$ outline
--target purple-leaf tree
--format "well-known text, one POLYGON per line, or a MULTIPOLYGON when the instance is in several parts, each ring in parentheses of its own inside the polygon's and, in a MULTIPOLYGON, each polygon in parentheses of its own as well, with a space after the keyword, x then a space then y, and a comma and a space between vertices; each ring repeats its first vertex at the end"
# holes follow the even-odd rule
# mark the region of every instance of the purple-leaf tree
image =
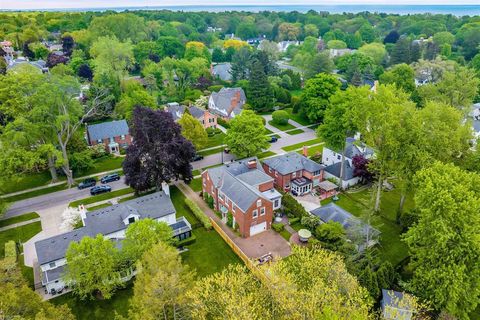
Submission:
POLYGON ((372 172, 369 171, 368 166, 370 162, 368 159, 367 159, 362 155, 357 155, 352 158, 352 163, 354 167, 354 175, 355 177, 359 177, 365 182, 369 182, 373 180, 373 176, 372 172))
POLYGON ((148 108, 137 106, 133 112, 132 124, 130 130, 134 142, 128 147, 125 160, 123 163, 123 168, 126 183, 138 193, 148 190, 154 187, 160 191, 162 182, 169 182, 173 180, 181 179, 189 182, 192 178, 192 168, 190 162, 194 155, 195 151, 193 144, 181 135, 181 127, 173 119, 170 113, 159 110, 152 110, 148 108))

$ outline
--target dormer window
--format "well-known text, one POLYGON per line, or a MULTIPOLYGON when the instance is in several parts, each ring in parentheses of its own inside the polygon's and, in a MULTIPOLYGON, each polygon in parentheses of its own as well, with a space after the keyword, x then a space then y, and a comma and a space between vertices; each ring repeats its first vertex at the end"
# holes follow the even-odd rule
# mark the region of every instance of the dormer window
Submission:
POLYGON ((100 139, 97 140, 98 143, 102 143, 102 140, 100 139))
POLYGON ((131 224, 135 222, 136 221, 135 217, 131 217, 129 218, 128 219, 128 224, 131 224))
POLYGON ((261 200, 257 200, 257 207, 260 207, 262 203, 262 201, 261 200))

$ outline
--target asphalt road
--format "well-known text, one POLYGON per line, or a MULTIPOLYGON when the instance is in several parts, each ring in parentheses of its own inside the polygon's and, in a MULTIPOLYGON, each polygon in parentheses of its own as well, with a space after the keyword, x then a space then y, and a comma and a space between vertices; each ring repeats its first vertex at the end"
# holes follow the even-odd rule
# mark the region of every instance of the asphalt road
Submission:
MULTIPOLYGON (((21 215, 25 213, 48 209, 62 205, 67 206, 70 202, 88 197, 89 195, 89 188, 81 190, 75 188, 60 191, 32 198, 19 201, 12 204, 3 218, 7 218, 21 215)), ((278 154, 285 152, 280 148, 316 138, 315 131, 303 127, 304 133, 296 135, 290 135, 283 133, 278 141, 271 144, 269 150, 278 154)), ((203 159, 192 163, 193 169, 204 168, 223 163, 230 162, 234 157, 233 155, 224 153, 220 153, 207 156, 203 159)), ((107 184, 114 190, 122 189, 127 187, 122 180, 107 184)))

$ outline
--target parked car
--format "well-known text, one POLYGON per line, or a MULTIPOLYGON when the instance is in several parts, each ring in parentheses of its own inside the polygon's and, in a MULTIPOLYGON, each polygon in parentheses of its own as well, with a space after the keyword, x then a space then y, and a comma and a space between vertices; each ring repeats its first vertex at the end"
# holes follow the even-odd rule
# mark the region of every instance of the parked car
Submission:
POLYGON ((100 186, 96 186, 90 189, 90 193, 92 196, 108 192, 111 192, 111 187, 107 185, 102 185, 100 186))
POLYGON ((103 184, 111 182, 120 180, 120 175, 118 173, 114 173, 105 176, 100 179, 101 183, 103 184))
POLYGON ((82 181, 82 182, 78 184, 78 189, 83 189, 95 186, 97 182, 95 178, 88 178, 82 181))
POLYGON ((275 136, 271 136, 269 140, 270 143, 273 143, 278 141, 278 138, 275 136))
POLYGON ((192 159, 192 161, 199 161, 205 158, 204 157, 204 156, 199 154, 195 154, 195 155, 192 159))

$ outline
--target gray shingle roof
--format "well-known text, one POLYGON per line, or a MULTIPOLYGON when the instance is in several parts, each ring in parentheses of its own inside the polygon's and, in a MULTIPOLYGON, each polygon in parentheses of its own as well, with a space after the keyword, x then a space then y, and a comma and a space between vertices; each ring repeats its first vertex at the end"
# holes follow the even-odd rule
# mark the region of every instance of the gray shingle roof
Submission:
POLYGON ((306 157, 295 152, 291 152, 286 154, 270 158, 264 160, 264 163, 273 169, 277 171, 282 175, 289 174, 301 170, 305 170, 309 172, 313 172, 322 170, 325 167, 311 160, 306 157))
POLYGON ((213 65, 212 73, 214 77, 218 77, 220 79, 224 81, 228 81, 232 80, 231 69, 231 63, 227 62, 225 63, 220 63, 213 65))
POLYGON ((229 116, 232 114, 237 115, 241 113, 243 105, 246 103, 246 97, 245 93, 242 88, 227 88, 223 87, 218 93, 214 92, 210 95, 215 105, 215 108, 210 108, 212 112, 218 114, 222 116, 229 116), (236 95, 239 95, 240 99, 237 103, 232 103, 235 99, 236 95))
POLYGON ((129 134, 129 128, 126 120, 115 120, 117 121, 106 122, 90 125, 87 126, 88 136, 89 134, 90 141, 94 141, 101 140, 118 136, 125 135, 129 134))
POLYGON ((98 234, 106 235, 128 228, 123 222, 123 219, 127 217, 133 212, 139 215, 141 219, 147 218, 156 219, 176 212, 172 202, 170 198, 162 192, 158 192, 153 194, 134 199, 115 205, 86 213, 85 226, 75 230, 36 242, 35 245, 38 261, 40 265, 64 258, 70 242, 75 241, 79 241, 86 236, 94 237, 98 234))
MULTIPOLYGON (((344 173, 343 180, 346 181, 354 178, 354 169, 347 160, 344 160, 344 173)), ((341 162, 337 162, 337 163, 327 166, 324 170, 329 173, 338 178, 340 178, 341 166, 341 162)))
MULTIPOLYGON (((172 103, 167 105, 166 110, 167 111, 171 114, 174 120, 175 121, 179 120, 182 116, 185 111, 186 106, 172 103)), ((203 118, 205 111, 195 106, 192 106, 188 107, 189 112, 193 117, 198 119, 203 118)))
POLYGON ((210 169, 207 170, 210 178, 216 187, 237 205, 242 211, 246 211, 258 198, 265 198, 257 187, 260 184, 274 180, 264 172, 259 160, 255 157, 234 162, 223 166, 210 169), (256 161, 257 164, 255 169, 248 168, 247 163, 252 160, 256 161))
POLYGON ((63 265, 56 268, 46 271, 42 273, 42 283, 45 284, 60 279, 64 275, 65 269, 65 265, 63 265))
MULTIPOLYGON (((346 139, 345 152, 345 157, 351 159, 355 156, 358 155, 362 155, 367 158, 375 153, 373 150, 362 143, 360 141, 359 145, 355 144, 355 139, 353 138, 348 138, 346 139)), ((339 150, 337 153, 341 153, 339 150)))

